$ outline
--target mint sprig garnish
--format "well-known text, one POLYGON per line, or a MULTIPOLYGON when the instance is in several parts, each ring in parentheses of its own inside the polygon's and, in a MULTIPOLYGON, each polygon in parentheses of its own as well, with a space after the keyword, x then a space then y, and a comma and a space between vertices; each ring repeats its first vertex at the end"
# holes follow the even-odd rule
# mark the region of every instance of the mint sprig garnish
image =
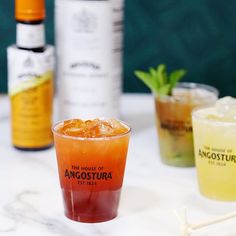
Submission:
POLYGON ((170 95, 172 94, 172 90, 180 80, 181 79, 186 75, 187 71, 183 69, 176 70, 172 71, 168 76, 166 65, 162 64, 160 64, 156 69, 152 67, 153 68, 150 68, 148 72, 142 71, 135 71, 135 75, 156 95, 170 95))

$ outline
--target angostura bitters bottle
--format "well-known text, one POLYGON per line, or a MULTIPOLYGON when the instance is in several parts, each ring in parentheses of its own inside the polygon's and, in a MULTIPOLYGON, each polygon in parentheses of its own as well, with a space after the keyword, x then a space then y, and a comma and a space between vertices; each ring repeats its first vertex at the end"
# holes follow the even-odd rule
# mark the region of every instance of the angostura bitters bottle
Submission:
POLYGON ((53 47, 45 44, 44 20, 45 18, 45 4, 44 0, 15 0, 15 16, 17 23, 17 40, 16 45, 9 46, 7 50, 8 58, 8 92, 10 97, 11 105, 12 144, 17 148, 24 150, 40 150, 48 148, 52 145, 51 121, 52 117, 53 91, 53 78, 54 56, 54 51, 53 47))

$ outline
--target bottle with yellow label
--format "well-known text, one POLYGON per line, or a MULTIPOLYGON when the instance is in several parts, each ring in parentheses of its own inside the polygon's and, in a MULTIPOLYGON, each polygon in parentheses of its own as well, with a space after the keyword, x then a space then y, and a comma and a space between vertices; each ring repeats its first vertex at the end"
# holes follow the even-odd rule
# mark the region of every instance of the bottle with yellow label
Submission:
POLYGON ((52 145, 51 121, 52 117, 53 91, 54 49, 53 47, 45 44, 44 20, 45 18, 45 0, 39 0, 35 1, 29 0, 15 0, 15 15, 17 23, 17 40, 16 45, 12 45, 7 49, 8 63, 8 91, 11 103, 12 144, 18 149, 25 150, 40 150, 48 148, 52 145))

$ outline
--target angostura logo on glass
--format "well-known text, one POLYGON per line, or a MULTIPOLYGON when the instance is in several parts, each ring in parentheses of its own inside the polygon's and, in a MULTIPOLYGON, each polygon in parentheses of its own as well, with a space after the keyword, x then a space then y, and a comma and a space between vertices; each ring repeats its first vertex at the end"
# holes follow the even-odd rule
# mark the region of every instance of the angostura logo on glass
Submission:
POLYGON ((162 120, 160 124, 161 128, 164 129, 165 129, 173 133, 182 132, 191 133, 192 131, 192 126, 190 122, 179 121, 169 120, 162 120))
POLYGON ((72 26, 73 30, 79 33, 92 33, 96 30, 97 26, 97 17, 93 14, 94 13, 85 9, 82 10, 76 13, 72 16, 72 26))

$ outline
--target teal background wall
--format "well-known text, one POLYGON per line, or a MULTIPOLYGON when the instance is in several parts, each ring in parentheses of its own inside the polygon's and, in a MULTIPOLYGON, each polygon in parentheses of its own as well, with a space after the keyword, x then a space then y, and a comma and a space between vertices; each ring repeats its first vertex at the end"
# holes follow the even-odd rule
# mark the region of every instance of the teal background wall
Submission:
MULTIPOLYGON (((220 89, 221 95, 229 95, 236 96, 236 0, 230 0, 225 1, 217 0, 150 0, 146 1, 142 0, 127 0, 125 11, 125 46, 124 69, 124 92, 148 92, 141 82, 134 78, 133 73, 134 69, 147 69, 151 66, 155 66, 160 63, 166 63, 169 69, 184 68, 188 69, 188 74, 184 81, 191 81, 205 83, 215 86, 220 89)), ((0 0, 0 92, 5 92, 7 88, 6 83, 7 78, 6 61, 6 47, 15 41, 14 5, 14 0, 0 0)), ((54 42, 53 13, 53 0, 47 0, 47 40, 50 44, 54 42)))

